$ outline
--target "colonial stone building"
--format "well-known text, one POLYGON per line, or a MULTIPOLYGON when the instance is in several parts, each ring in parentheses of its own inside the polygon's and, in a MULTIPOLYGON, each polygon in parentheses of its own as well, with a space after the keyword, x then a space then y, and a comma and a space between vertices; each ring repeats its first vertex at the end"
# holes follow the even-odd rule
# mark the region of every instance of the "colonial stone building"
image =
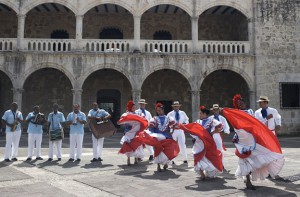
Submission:
POLYGON ((133 99, 136 103, 140 97, 145 98, 149 104, 148 108, 154 114, 154 106, 157 101, 163 102, 169 108, 172 100, 178 100, 183 103, 182 107, 193 121, 198 117, 198 105, 210 106, 214 103, 218 103, 222 106, 232 107, 232 98, 234 94, 239 93, 248 100, 250 107, 254 109, 258 107, 256 101, 259 95, 267 95, 271 100, 270 105, 278 109, 283 119, 283 133, 300 132, 300 78, 299 43, 300 39, 299 0, 141 0, 0 0, 0 113, 7 109, 12 101, 17 101, 24 115, 31 111, 34 105, 40 105, 42 112, 49 113, 54 102, 58 103, 65 114, 72 110, 72 103, 81 103, 83 112, 88 112, 92 102, 96 101, 104 108, 111 111, 116 120, 125 110, 126 101, 133 99))

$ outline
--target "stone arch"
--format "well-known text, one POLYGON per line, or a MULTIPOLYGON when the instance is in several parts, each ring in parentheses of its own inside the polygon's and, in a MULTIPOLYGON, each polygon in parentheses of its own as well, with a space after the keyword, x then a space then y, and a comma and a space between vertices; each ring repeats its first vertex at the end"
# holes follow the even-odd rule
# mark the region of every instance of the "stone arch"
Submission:
POLYGON ((117 71, 121 73, 127 78, 130 83, 131 87, 135 87, 134 86, 133 80, 129 72, 122 67, 114 64, 99 64, 101 65, 96 65, 90 68, 83 73, 78 81, 78 87, 81 88, 82 88, 84 83, 89 76, 93 73, 99 70, 106 69, 111 69, 117 71))
POLYGON ((15 13, 19 14, 19 10, 18 5, 17 5, 11 2, 13 1, 10 0, 0 0, 0 3, 4 4, 9 7, 15 11, 15 13))
POLYGON ((240 68, 230 65, 222 65, 222 67, 216 66, 210 69, 206 70, 200 78, 199 82, 199 86, 197 87, 201 87, 206 77, 216 71, 221 70, 228 70, 236 73, 240 75, 245 81, 248 87, 249 91, 254 91, 255 87, 254 89, 253 81, 249 75, 240 68))
POLYGON ((165 4, 173 5, 178 7, 185 11, 189 16, 192 16, 193 15, 193 11, 189 6, 184 4, 177 1, 171 0, 167 0, 162 2, 160 1, 154 1, 150 3, 145 6, 140 10, 139 9, 138 15, 141 16, 149 9, 155 6, 165 4))
POLYGON ((239 11, 249 19, 249 17, 250 19, 252 14, 245 7, 236 3, 237 2, 227 1, 229 0, 220 2, 216 0, 214 1, 209 3, 200 7, 200 8, 196 14, 198 16, 199 16, 208 9, 212 8, 213 7, 222 5, 231 7, 237 9, 239 11))
POLYGON ((98 1, 94 0, 94 1, 88 4, 79 11, 79 15, 83 15, 85 14, 91 9, 96 6, 98 6, 102 4, 112 4, 120 6, 124 8, 129 11, 133 16, 134 14, 134 9, 132 9, 132 6, 124 1, 116 1, 106 0, 102 0, 98 1))
POLYGON ((7 109, 10 105, 13 100, 13 93, 12 89, 14 88, 13 80, 12 80, 10 75, 6 72, 0 68, 0 116, 2 117, 3 114, 7 109))
POLYGON ((13 87, 17 87, 17 84, 15 79, 13 75, 9 72, 8 72, 4 69, 3 68, 1 64, 0 67, 0 72, 3 72, 10 80, 13 86, 13 87))
POLYGON ((76 5, 73 5, 73 4, 69 2, 71 1, 63 0, 35 0, 37 1, 30 2, 21 9, 21 13, 24 14, 26 14, 35 7, 42 4, 47 3, 55 3, 60 4, 65 6, 69 9, 76 15, 78 11, 77 10, 76 5))
POLYGON ((23 77, 20 81, 21 81, 20 83, 21 87, 23 87, 28 77, 33 73, 44 68, 52 68, 62 72, 62 73, 66 75, 72 85, 73 89, 75 85, 75 79, 72 73, 66 69, 65 69, 63 65, 56 64, 56 63, 47 62, 45 63, 41 63, 33 66, 26 70, 25 71, 23 77))
POLYGON ((137 89, 141 89, 142 86, 144 82, 147 78, 149 76, 155 72, 159 70, 162 70, 167 69, 176 71, 180 74, 184 76, 184 77, 189 83, 191 89, 194 89, 195 87, 195 85, 192 80, 193 76, 184 69, 180 67, 173 65, 157 65, 152 67, 148 70, 147 70, 143 76, 143 77, 141 81, 143 82, 139 85, 141 86, 137 89))

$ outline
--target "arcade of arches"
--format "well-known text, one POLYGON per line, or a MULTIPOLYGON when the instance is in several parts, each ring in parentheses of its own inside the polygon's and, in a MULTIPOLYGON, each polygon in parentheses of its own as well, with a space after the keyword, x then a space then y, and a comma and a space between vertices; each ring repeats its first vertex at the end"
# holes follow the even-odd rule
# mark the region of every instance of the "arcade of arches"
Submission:
POLYGON ((13 99, 13 92, 12 90, 13 86, 10 79, 9 78, 4 72, 0 71, 0 116, 2 117, 3 114, 7 109, 10 105, 13 99))

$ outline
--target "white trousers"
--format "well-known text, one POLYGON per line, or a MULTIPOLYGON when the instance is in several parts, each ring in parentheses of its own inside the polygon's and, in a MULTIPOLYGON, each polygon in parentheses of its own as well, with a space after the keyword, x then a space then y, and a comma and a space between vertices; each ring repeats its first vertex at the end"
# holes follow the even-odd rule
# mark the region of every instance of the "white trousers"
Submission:
POLYGON ((76 133, 74 134, 70 134, 70 157, 71 159, 75 159, 75 147, 77 147, 77 151, 76 156, 77 159, 81 159, 82 150, 83 136, 85 135, 76 133))
POLYGON ((182 154, 184 162, 185 161, 187 161, 187 153, 186 146, 185 142, 186 142, 184 131, 179 129, 177 129, 173 131, 172 136, 175 141, 177 141, 178 144, 180 149, 180 153, 182 154))
POLYGON ((146 145, 147 150, 149 151, 149 155, 154 155, 154 148, 152 146, 146 145))
POLYGON ((93 134, 92 133, 93 149, 93 158, 97 158, 96 159, 100 157, 101 159, 102 157, 102 151, 104 142, 104 138, 98 138, 100 139, 95 138, 93 134))
POLYGON ((217 148, 222 154, 222 163, 224 162, 224 158, 223 147, 223 142, 221 136, 221 134, 219 133, 215 133, 214 135, 213 133, 213 138, 215 142, 217 148))
POLYGON ((9 159, 12 153, 12 158, 17 158, 18 152, 19 143, 21 135, 21 130, 17 131, 11 132, 6 132, 6 138, 5 155, 5 159, 9 159))
POLYGON ((40 152, 41 153, 42 134, 30 133, 28 133, 28 158, 32 158, 33 154, 34 147, 36 146, 36 157, 40 157, 41 156, 40 152))
POLYGON ((62 140, 57 140, 53 141, 49 141, 49 158, 53 159, 53 149, 55 145, 56 148, 56 154, 57 158, 61 158, 62 157, 61 150, 62 144, 62 140))

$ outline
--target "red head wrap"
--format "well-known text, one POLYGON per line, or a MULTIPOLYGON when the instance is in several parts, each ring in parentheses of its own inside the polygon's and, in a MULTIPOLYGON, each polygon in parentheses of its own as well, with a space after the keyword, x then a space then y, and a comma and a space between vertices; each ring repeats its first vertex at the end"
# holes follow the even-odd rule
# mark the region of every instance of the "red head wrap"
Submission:
POLYGON ((132 107, 135 105, 131 99, 130 101, 128 101, 126 109, 128 110, 126 111, 131 111, 132 107))
POLYGON ((204 106, 200 106, 199 108, 201 112, 202 111, 204 113, 206 113, 208 115, 210 112, 211 111, 204 106))
POLYGON ((236 94, 233 98, 233 104, 234 108, 235 108, 239 109, 238 102, 239 100, 243 100, 243 99, 240 94, 236 94))
POLYGON ((157 103, 155 107, 156 110, 158 107, 160 107, 158 108, 164 109, 164 107, 162 103, 157 103))

